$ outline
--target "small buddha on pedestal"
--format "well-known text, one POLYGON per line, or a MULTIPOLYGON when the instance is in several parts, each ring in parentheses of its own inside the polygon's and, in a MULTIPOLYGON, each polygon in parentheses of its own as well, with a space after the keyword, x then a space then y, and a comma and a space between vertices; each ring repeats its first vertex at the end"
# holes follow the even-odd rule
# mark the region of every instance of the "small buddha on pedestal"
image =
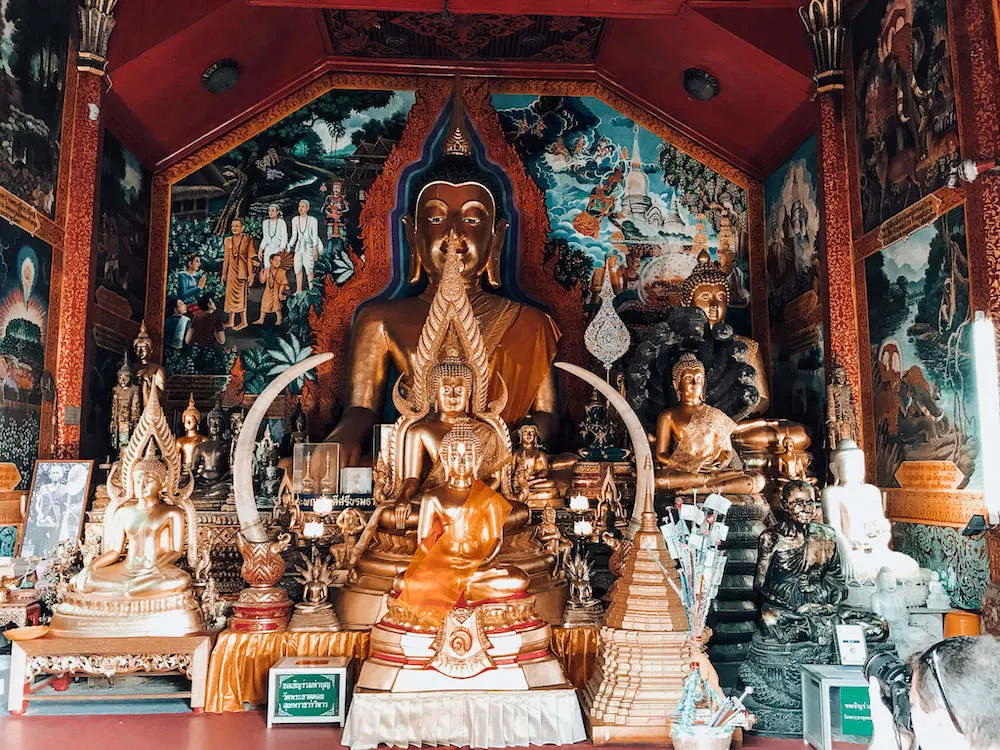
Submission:
POLYGON ((224 417, 221 406, 217 403, 206 417, 206 424, 208 431, 208 437, 196 446, 192 454, 190 466, 200 486, 208 486, 216 483, 225 478, 229 472, 229 445, 224 436, 224 417))
POLYGON ((181 486, 181 470, 177 448, 159 405, 156 391, 151 392, 143 413, 120 462, 113 467, 107 484, 111 501, 104 513, 103 551, 70 580, 62 601, 55 608, 51 624, 53 634, 87 637, 178 636, 199 632, 204 626, 201 611, 193 593, 191 577, 175 564, 186 552, 191 568, 197 561, 196 523, 193 506, 190 502, 191 483, 181 486))
POLYGON ((166 383, 166 374, 163 366, 151 360, 152 352, 152 340, 147 331, 143 320, 138 336, 133 342, 133 348, 138 364, 136 375, 139 385, 143 409, 149 397, 152 390, 156 390, 157 399, 162 401, 166 383))
POLYGON ((329 556, 314 553, 312 557, 301 555, 302 563, 295 568, 298 574, 297 581, 303 585, 303 601, 295 605, 287 630, 295 632, 331 632, 340 630, 339 622, 328 599, 330 585, 334 576, 329 556))
POLYGON ((193 455, 196 447, 208 439, 199 432, 201 414, 195 405, 193 393, 189 398, 189 404, 182 414, 182 422, 185 434, 176 440, 183 466, 191 466, 193 455))
POLYGON ((550 465, 548 457, 538 444, 539 437, 537 427, 529 423, 521 426, 518 430, 521 445, 514 453, 514 469, 515 481, 520 489, 522 500, 532 508, 539 508, 550 504, 560 499, 558 489, 555 482, 550 475, 550 465))

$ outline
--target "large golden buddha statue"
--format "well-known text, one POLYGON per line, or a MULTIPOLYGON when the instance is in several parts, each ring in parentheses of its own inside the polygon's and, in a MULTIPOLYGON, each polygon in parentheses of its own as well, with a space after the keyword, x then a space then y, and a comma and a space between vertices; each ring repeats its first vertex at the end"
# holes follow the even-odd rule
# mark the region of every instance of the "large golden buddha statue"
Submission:
POLYGON ((371 303, 359 312, 351 327, 348 345, 345 413, 327 440, 341 443, 341 460, 348 465, 357 464, 363 443, 381 412, 392 368, 409 381, 417 373, 414 366, 421 329, 442 279, 448 246, 454 246, 461 260, 460 278, 480 328, 486 352, 491 398, 498 396, 501 378, 509 395, 501 417, 511 425, 531 414, 545 442, 555 435, 558 418, 558 395, 551 367, 560 333, 551 318, 541 311, 486 290, 500 286, 500 258, 508 222, 498 215, 497 194, 492 177, 475 163, 464 130, 464 115, 459 114, 445 151, 419 189, 411 214, 402 220, 410 249, 410 282, 416 284, 426 276, 427 287, 419 296, 371 303))
MULTIPOLYGON (((426 513, 426 497, 445 485, 445 468, 442 451, 446 438, 457 430, 475 437, 477 455, 474 480, 511 498, 512 469, 511 438, 502 416, 507 393, 502 375, 497 379, 498 397, 491 399, 487 350, 462 276, 463 259, 454 236, 447 246, 442 278, 429 309, 413 358, 414 372, 407 385, 401 375, 392 394, 400 415, 376 464, 376 499, 379 503, 355 549, 356 562, 348 585, 336 601, 338 617, 348 628, 372 625, 383 613, 385 600, 399 574, 406 569, 417 550, 422 512, 426 513)), ((510 511, 504 515, 497 563, 518 568, 529 578, 531 592, 538 595, 540 613, 549 620, 560 617, 565 598, 565 584, 552 579, 554 560, 536 541, 527 505, 510 500, 510 511)))
POLYGON ((88 637, 180 636, 203 630, 202 614, 193 594, 191 577, 175 564, 186 553, 192 567, 197 559, 197 530, 193 504, 189 501, 193 486, 190 476, 182 487, 178 448, 160 408, 157 389, 151 389, 143 413, 120 461, 112 469, 107 486, 111 500, 104 512, 102 553, 93 559, 71 581, 53 616, 50 627, 54 634, 88 637))

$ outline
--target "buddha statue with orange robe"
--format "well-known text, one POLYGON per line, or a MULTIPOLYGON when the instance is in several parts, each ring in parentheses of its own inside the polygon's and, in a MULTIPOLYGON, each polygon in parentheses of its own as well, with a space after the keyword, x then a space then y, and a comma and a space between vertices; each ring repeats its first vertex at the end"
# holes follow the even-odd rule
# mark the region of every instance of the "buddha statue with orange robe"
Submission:
POLYGON ((405 572, 396 577, 385 615, 372 629, 370 657, 365 661, 357 683, 363 689, 396 692, 423 692, 435 690, 523 690, 564 685, 563 671, 548 649, 551 630, 534 612, 534 597, 528 594, 531 578, 516 566, 497 561, 502 544, 504 524, 516 504, 477 478, 484 448, 479 434, 469 422, 453 425, 440 444, 439 461, 443 471, 442 483, 422 491, 417 532, 419 546, 405 572))
POLYGON ((422 327, 441 281, 448 245, 455 245, 462 262, 460 277, 481 330, 488 360, 490 397, 497 395, 501 378, 507 389, 507 401, 501 417, 509 424, 515 424, 530 414, 544 442, 551 442, 557 431, 559 410, 556 383, 551 367, 561 333, 546 313, 489 291, 500 285, 500 259, 508 224, 499 214, 495 179, 476 164, 462 126, 449 138, 445 156, 440 157, 418 190, 412 212, 402 221, 410 250, 410 283, 417 284, 426 276, 426 288, 419 296, 370 303, 359 312, 350 329, 345 387, 346 407, 342 418, 327 440, 341 443, 341 461, 346 465, 357 465, 362 446, 382 411, 392 369, 409 381, 415 376, 414 363, 422 327))

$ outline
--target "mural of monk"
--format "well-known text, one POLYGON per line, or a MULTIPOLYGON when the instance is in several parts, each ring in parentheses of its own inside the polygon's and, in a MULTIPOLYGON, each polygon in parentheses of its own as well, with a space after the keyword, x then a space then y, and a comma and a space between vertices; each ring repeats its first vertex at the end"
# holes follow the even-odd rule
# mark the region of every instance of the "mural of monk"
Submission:
POLYGON ((224 259, 222 271, 222 278, 225 288, 224 312, 228 315, 224 326, 239 330, 247 327, 247 299, 257 257, 254 239, 244 234, 243 222, 237 218, 232 221, 231 228, 232 235, 224 239, 224 259), (238 315, 241 319, 237 325, 236 319, 238 315))

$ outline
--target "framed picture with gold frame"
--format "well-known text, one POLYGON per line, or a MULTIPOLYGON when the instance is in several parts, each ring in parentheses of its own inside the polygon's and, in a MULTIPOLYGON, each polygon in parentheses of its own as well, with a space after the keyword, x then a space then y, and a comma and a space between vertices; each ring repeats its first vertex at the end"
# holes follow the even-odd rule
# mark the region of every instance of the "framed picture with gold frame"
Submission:
POLYGON ((62 542, 80 540, 93 465, 93 460, 40 460, 35 463, 29 495, 25 524, 18 552, 20 557, 48 557, 55 553, 62 542))

